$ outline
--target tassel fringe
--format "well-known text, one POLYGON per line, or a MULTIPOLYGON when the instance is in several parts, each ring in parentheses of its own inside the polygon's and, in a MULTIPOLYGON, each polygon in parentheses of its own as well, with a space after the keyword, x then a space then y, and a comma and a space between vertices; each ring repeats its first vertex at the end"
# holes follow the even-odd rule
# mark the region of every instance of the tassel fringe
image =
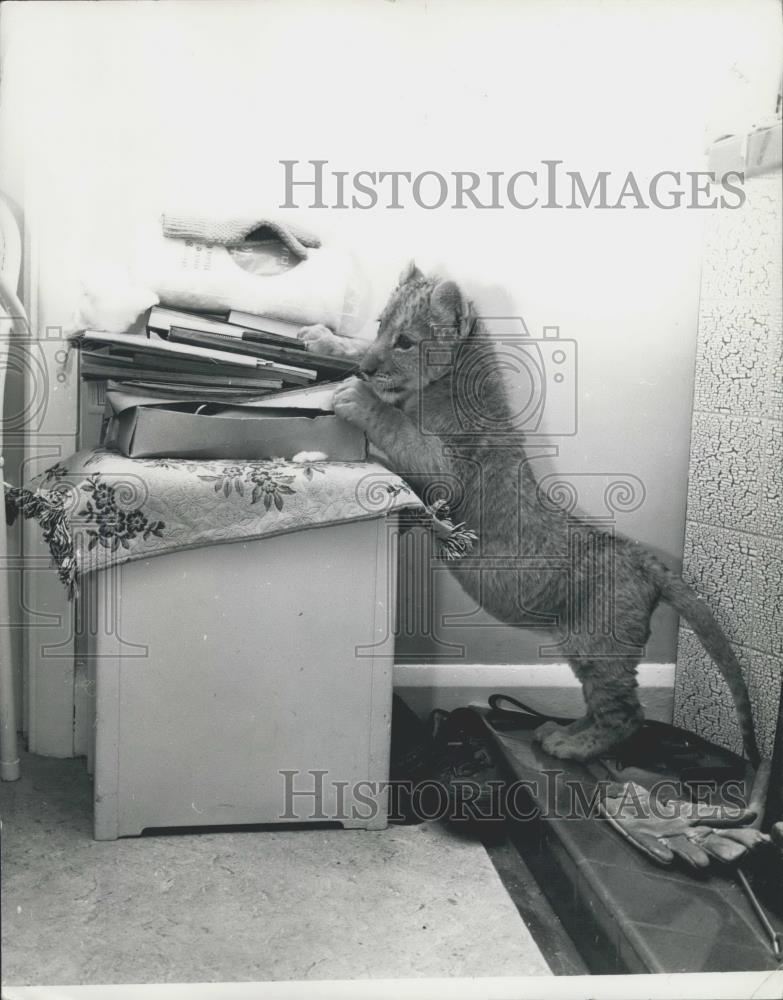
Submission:
MULTIPOLYGON (((56 490, 31 490, 4 483, 5 491, 6 519, 10 526, 20 513, 25 519, 36 519, 40 525, 43 539, 48 546, 60 579, 67 589, 69 600, 78 596, 79 584, 73 536, 70 529, 68 513, 65 507, 67 492, 56 490)), ((414 523, 427 524, 435 539, 437 556, 449 561, 458 559, 471 552, 477 539, 476 533, 462 522, 454 525, 445 502, 441 500, 421 509, 409 511, 414 523)))
POLYGON ((421 509, 414 509, 408 512, 418 523, 424 523, 428 525, 435 539, 437 556, 448 561, 456 560, 471 552, 478 537, 475 531, 466 527, 465 523, 461 522, 455 525, 450 517, 448 507, 443 499, 421 509))
POLYGON ((66 588, 70 600, 78 595, 78 581, 74 545, 65 504, 67 496, 65 492, 54 490, 38 490, 34 492, 27 489, 14 487, 4 483, 5 489, 6 518, 9 525, 13 524, 19 513, 26 519, 34 518, 40 524, 43 538, 51 553, 53 562, 57 569, 59 578, 66 588))

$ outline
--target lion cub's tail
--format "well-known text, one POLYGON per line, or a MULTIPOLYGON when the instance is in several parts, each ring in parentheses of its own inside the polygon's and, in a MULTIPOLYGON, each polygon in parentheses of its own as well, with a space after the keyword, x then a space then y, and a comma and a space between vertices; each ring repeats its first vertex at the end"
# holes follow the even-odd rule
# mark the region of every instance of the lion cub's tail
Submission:
POLYGON ((759 763, 760 755, 756 740, 751 706, 747 688, 739 663, 732 647, 710 609, 684 581, 653 557, 645 561, 648 572, 660 589, 662 599, 671 605, 688 623, 713 660, 728 686, 734 701, 745 751, 754 767, 759 763))

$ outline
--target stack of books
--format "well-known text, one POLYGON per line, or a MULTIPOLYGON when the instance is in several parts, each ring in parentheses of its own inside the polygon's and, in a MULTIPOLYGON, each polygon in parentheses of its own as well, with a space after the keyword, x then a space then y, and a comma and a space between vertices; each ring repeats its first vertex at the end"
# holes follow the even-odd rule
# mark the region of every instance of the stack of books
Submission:
POLYGON ((356 370, 355 362, 309 352, 298 338, 299 325, 276 319, 235 311, 224 316, 153 307, 147 317, 145 336, 86 331, 78 337, 82 379, 111 381, 132 392, 234 404, 256 400, 277 391, 342 379, 356 370))
POLYGON ((367 455, 367 442, 363 432, 336 417, 331 406, 335 384, 356 370, 355 361, 312 353, 297 336, 301 327, 281 320, 234 311, 224 316, 154 307, 148 314, 144 331, 137 334, 84 331, 77 339, 82 379, 106 382, 102 443, 130 457, 159 457, 251 459, 291 458, 303 451, 320 451, 333 461, 363 461, 367 455))

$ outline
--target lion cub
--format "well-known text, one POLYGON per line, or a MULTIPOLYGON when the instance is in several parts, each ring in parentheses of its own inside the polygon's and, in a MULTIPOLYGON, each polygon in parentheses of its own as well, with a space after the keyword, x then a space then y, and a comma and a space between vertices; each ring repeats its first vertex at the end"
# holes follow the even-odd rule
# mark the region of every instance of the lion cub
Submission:
POLYGON ((606 752, 635 731, 644 719, 637 695, 636 669, 649 636, 651 614, 661 599, 671 604, 689 623, 727 681, 735 702, 746 751, 754 764, 758 758, 748 693, 735 654, 709 609, 685 583, 639 544, 607 531, 541 497, 524 449, 523 434, 514 428, 511 409, 491 339, 455 283, 424 276, 412 263, 401 277, 382 314, 376 340, 367 346, 336 337, 324 327, 305 328, 300 335, 314 351, 356 355, 361 352, 361 378, 350 378, 334 393, 335 412, 363 429, 394 470, 422 494, 441 481, 450 492, 452 517, 478 532, 476 554, 453 565, 458 583, 489 613, 504 624, 546 630, 556 638, 557 656, 567 659, 583 686, 586 716, 564 727, 548 722, 536 732, 545 751, 557 757, 584 761, 606 752), (473 426, 465 426, 465 412, 481 413, 473 426))

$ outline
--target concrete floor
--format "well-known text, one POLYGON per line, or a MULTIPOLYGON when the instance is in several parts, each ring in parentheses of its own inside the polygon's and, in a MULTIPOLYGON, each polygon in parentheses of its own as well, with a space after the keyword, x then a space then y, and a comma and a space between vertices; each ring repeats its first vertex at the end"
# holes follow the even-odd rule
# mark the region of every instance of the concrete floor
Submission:
POLYGON ((2 830, 2 913, 3 983, 16 985, 39 984, 250 981, 303 979, 549 975, 546 964, 480 843, 460 838, 442 826, 394 827, 382 832, 316 830, 231 832, 157 836, 98 843, 91 838, 91 787, 82 762, 27 756, 23 759, 23 779, 0 787, 2 830))

